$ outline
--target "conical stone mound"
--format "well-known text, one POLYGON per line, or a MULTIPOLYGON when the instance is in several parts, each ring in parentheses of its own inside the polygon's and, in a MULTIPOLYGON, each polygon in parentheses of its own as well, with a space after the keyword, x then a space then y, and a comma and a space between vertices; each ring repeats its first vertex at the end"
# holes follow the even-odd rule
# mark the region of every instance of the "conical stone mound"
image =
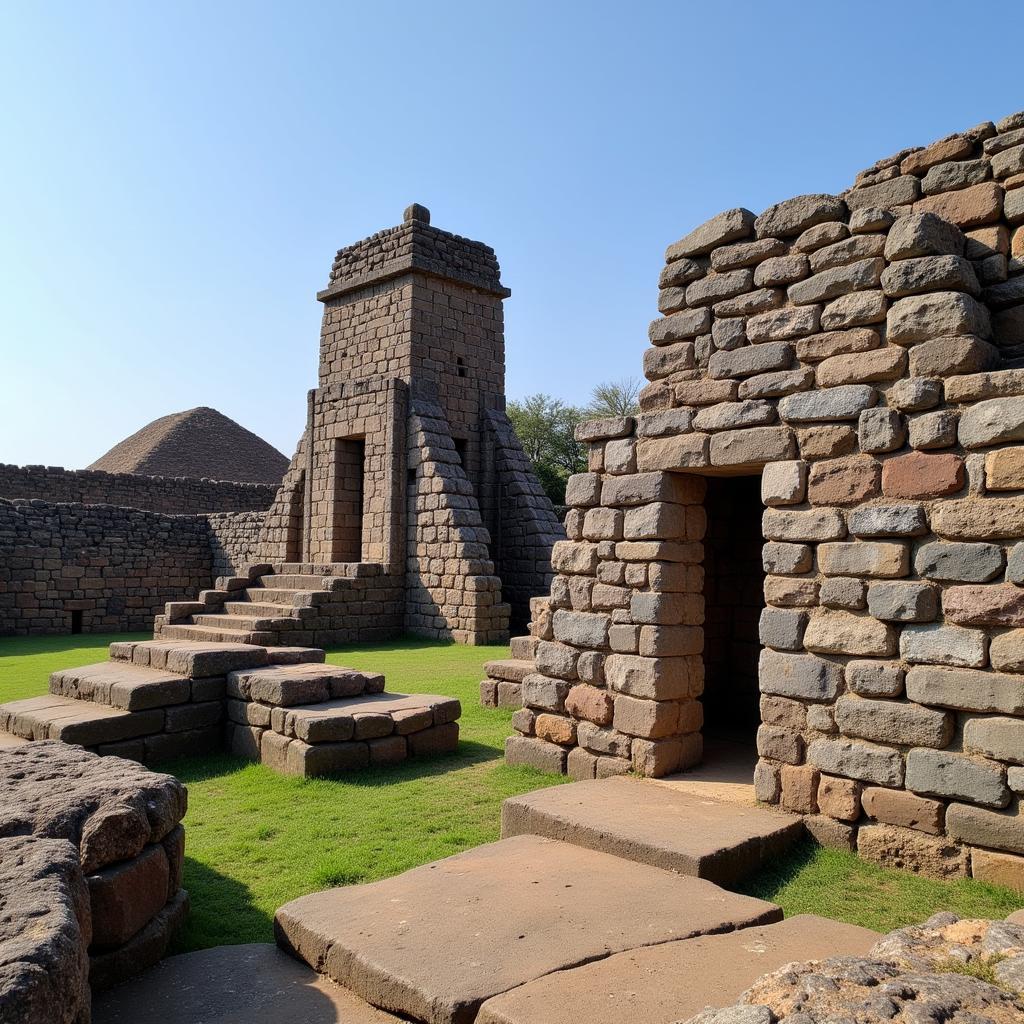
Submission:
POLYGON ((156 476, 202 478, 226 481, 279 484, 288 467, 288 459, 264 440, 213 408, 199 407, 158 418, 116 445, 87 468, 109 472, 156 476))

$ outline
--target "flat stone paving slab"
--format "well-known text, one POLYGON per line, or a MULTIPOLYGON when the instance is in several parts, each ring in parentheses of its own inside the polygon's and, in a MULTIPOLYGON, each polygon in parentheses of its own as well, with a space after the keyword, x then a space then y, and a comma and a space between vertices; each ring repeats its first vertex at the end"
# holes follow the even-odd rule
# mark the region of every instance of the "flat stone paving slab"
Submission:
POLYGON ((0 729, 26 739, 39 740, 49 739, 90 746, 129 739, 163 731, 163 709, 132 712, 108 706, 56 695, 43 695, 0 704, 0 729))
POLYGON ((502 807, 502 837, 527 834, 541 835, 687 875, 710 879, 719 884, 730 884, 755 871, 767 860, 781 853, 805 833, 799 816, 704 798, 638 779, 614 777, 542 789, 505 800, 502 807))
POLYGON ((474 849, 379 882, 330 890, 302 897, 278 909, 274 923, 279 944, 374 1005, 433 1024, 470 1024, 484 1000, 548 974, 616 953, 700 934, 769 923, 781 919, 781 910, 773 904, 725 891, 709 882, 536 836, 520 836, 474 849))
POLYGON ((811 915, 801 915, 776 924, 716 935, 709 935, 618 954, 595 963, 552 974, 484 1002, 476 1024, 598 1024, 667 1024, 688 1019, 708 1006, 723 1007, 732 1004, 757 978, 790 962, 849 955, 862 957, 881 936, 873 931, 811 915))
POLYGON ((50 675, 49 692, 53 694, 132 711, 172 705, 187 702, 190 696, 190 684, 188 679, 175 673, 151 668, 124 661, 112 660, 58 671, 50 675))
POLYGON ((397 1024, 399 1018, 371 1006, 355 995, 318 974, 268 943, 218 947, 171 957, 142 974, 93 1000, 92 1024, 397 1024))

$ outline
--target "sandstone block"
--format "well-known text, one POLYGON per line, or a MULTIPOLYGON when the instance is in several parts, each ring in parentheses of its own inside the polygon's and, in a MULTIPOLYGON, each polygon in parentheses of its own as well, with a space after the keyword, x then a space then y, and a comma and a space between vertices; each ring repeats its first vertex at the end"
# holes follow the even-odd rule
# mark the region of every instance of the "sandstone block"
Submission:
POLYGON ((931 168, 922 180, 922 190, 926 196, 957 190, 988 180, 991 174, 991 168, 988 161, 983 159, 952 161, 937 165, 931 168))
POLYGON ((711 273, 702 279, 692 282, 686 289, 686 304, 691 307, 707 306, 750 290, 753 285, 753 272, 748 269, 740 269, 722 273, 711 273))
POLYGON ((677 657, 646 657, 616 653, 608 656, 605 663, 605 674, 608 685, 613 690, 631 696, 654 700, 678 700, 694 695, 702 665, 699 658, 677 657))
POLYGON ((169 866, 165 850, 160 844, 153 844, 146 847, 140 855, 92 874, 87 877, 92 920, 92 945, 96 947, 110 947, 122 945, 143 928, 167 902, 169 883, 169 866))
POLYGON ((988 310, 976 300, 963 292, 939 291, 900 299, 893 303, 887 314, 887 339, 891 344, 910 345, 939 336, 958 335, 975 335, 982 338, 990 337, 991 328, 988 310))
POLYGON ((993 668, 1003 672, 1024 672, 1024 630, 1012 630, 992 637, 990 645, 990 658, 993 668))
POLYGON ((892 542, 856 541, 822 544, 817 551, 820 570, 827 575, 840 576, 860 576, 884 578, 899 578, 909 574, 909 548, 904 542, 892 542))
POLYGON ((1012 585, 962 585, 949 587, 943 594, 943 610, 947 621, 963 625, 986 626, 1024 626, 1024 590, 1012 585))
POLYGON ((888 233, 884 253, 886 260, 895 261, 928 256, 959 255, 963 253, 965 244, 963 233, 958 227, 934 213, 916 212, 897 219, 888 233))
POLYGON ((665 656, 669 657, 701 654, 703 650, 703 629, 699 626, 663 624, 649 624, 641 626, 639 641, 639 653, 644 656, 653 657, 665 656))
POLYGON ((822 737, 809 743, 807 755, 809 762, 824 772, 882 786, 899 787, 903 784, 904 767, 902 755, 897 750, 854 739, 822 737))
POLYGON ((828 331, 800 339, 795 344, 797 358, 804 362, 818 362, 835 356, 872 350, 880 347, 879 331, 868 328, 856 328, 843 331, 828 331))
POLYGON ((933 408, 942 400, 943 382, 929 379, 910 378, 905 380, 894 382, 888 393, 888 400, 890 405, 903 412, 917 412, 933 408))
POLYGON ((856 234, 859 233, 885 231, 892 225, 895 219, 894 215, 889 211, 881 208, 861 207, 851 213, 849 224, 850 231, 856 234))
POLYGON ((680 288, 691 281, 703 276, 707 272, 705 266, 695 260, 681 257, 665 266, 659 274, 659 288, 665 289, 673 287, 680 288))
POLYGON ((811 461, 842 456, 853 452, 857 445, 857 433, 851 426, 841 425, 817 424, 811 427, 798 430, 797 435, 801 457, 805 460, 811 461))
POLYGON ((860 801, 861 783, 851 780, 824 775, 820 778, 817 795, 817 804, 821 813, 839 820, 852 822, 858 820, 861 812, 860 801))
POLYGON ((867 207, 879 207, 887 209, 903 206, 912 202, 920 196, 920 186, 919 179, 912 175, 903 175, 868 187, 860 188, 846 194, 847 202, 851 210, 867 207))
POLYGON ((768 508, 764 512, 762 518, 762 533, 767 540, 774 541, 818 542, 842 538, 846 533, 846 527, 841 514, 835 509, 816 509, 808 511, 798 511, 768 508))
POLYGON ((937 879, 950 879, 967 877, 969 867, 968 852, 962 847, 943 838, 928 836, 919 831, 888 825, 865 825, 858 830, 857 851, 864 858, 885 867, 902 870, 937 879))
POLYGON ((908 697, 916 702, 933 706, 942 706, 960 710, 1018 715, 1024 714, 1024 679, 1018 676, 957 668, 913 667, 907 672, 906 687, 908 697))
POLYGON ((780 770, 781 792, 781 804, 784 809, 795 813, 812 814, 818 810, 816 802, 819 774, 812 766, 784 764, 780 770))
POLYGON ((754 226, 755 218, 751 211, 741 208, 734 208, 723 212, 705 222, 668 248, 666 252, 666 262, 670 263, 681 258, 706 254, 717 247, 749 236, 754 226))
POLYGON ((613 728, 619 732, 632 736, 650 739, 663 738, 675 734, 678 730, 680 705, 676 702, 639 699, 620 694, 614 701, 614 713, 613 728))
POLYGON ((566 751, 563 747, 538 739, 519 736, 521 737, 508 737, 505 742, 505 760, 508 765, 523 765, 554 774, 564 774, 566 767, 566 751))
POLYGON ((679 311, 652 321, 648 329, 648 337, 652 345, 666 345, 676 342, 684 342, 709 331, 711 324, 711 311, 705 307, 697 309, 679 311))
POLYGON ((929 413, 911 418, 909 422, 909 443, 914 449, 927 450, 952 447, 956 442, 958 414, 950 409, 929 413))
POLYGON ((775 418, 775 410, 773 404, 763 401, 745 400, 743 401, 722 403, 702 409, 694 417, 694 426, 696 430, 711 432, 764 425, 773 422, 775 418))
POLYGON ((874 288, 878 285, 886 262, 880 258, 871 258, 831 269, 821 271, 806 279, 790 285, 787 291, 790 301, 799 306, 811 303, 822 303, 855 291, 861 291, 874 288))
POLYGON ((702 503, 706 488, 705 481, 699 477, 660 472, 645 472, 634 475, 610 478, 604 481, 601 494, 601 504, 605 506, 632 506, 664 501, 686 504, 702 503))
POLYGON ((1010 794, 1005 779, 1005 769, 995 762, 946 751, 915 747, 908 752, 906 763, 906 787, 913 792, 926 795, 961 800, 987 807, 1002 808, 1009 802, 1010 794))
POLYGON ((890 264, 882 273, 880 283, 885 294, 891 298, 899 298, 924 292, 947 290, 966 292, 976 297, 979 293, 980 287, 971 263, 962 256, 944 255, 904 259, 890 264))
POLYGON ((693 414, 691 409, 676 408, 638 415, 636 422, 636 432, 638 437, 659 437, 674 434, 689 432, 692 428, 693 414))
POLYGON ((576 741, 576 725, 571 719, 564 716, 546 713, 536 715, 534 730, 536 737, 540 740, 564 746, 571 745, 576 741))
POLYGON ((623 535, 625 540, 673 539, 691 539, 687 534, 687 522, 688 514, 685 506, 669 502, 654 502, 630 508, 625 512, 623 523, 623 535))
POLYGON ((999 358, 997 350, 987 342, 975 337, 962 336, 958 337, 942 337, 920 343, 910 350, 910 372, 914 377, 931 378, 942 378, 954 375, 973 373, 985 370, 997 363, 999 358))
POLYGON ((914 664, 929 664, 966 667, 980 667, 985 664, 987 656, 987 635, 983 631, 964 629, 954 625, 927 624, 905 626, 900 637, 900 654, 903 659, 914 664))
POLYGON ((924 545, 917 550, 915 557, 915 572, 922 577, 947 582, 988 582, 1002 571, 1004 563, 1002 549, 991 543, 959 543, 933 542, 924 545))
POLYGON ((772 257, 759 264, 754 271, 754 284, 759 288, 772 288, 788 284, 806 277, 811 272, 807 256, 797 253, 788 255, 772 257))
POLYGON ((888 497, 913 498, 934 498, 955 493, 963 489, 965 480, 964 463, 961 457, 951 454, 928 454, 914 452, 886 460, 882 465, 881 491, 888 497))
POLYGON ((759 637, 761 645, 778 650, 797 651, 801 649, 804 631, 807 620, 807 613, 794 609, 766 608, 762 610, 759 623, 759 637))
POLYGON ((1020 498, 948 501, 937 506, 932 515, 933 530, 940 536, 967 540, 992 540, 1004 538, 1017 538, 1020 534, 1020 525, 1024 518, 1024 501, 1020 498))
POLYGON ((940 801, 920 797, 902 790, 895 790, 873 787, 868 787, 862 792, 861 801, 864 812, 870 817, 885 823, 914 829, 936 835, 943 835, 945 805, 940 801))
MULTIPOLYGON (((701 754, 702 742, 700 734, 693 734, 682 739, 649 740, 640 738, 633 740, 631 754, 632 770, 641 776, 655 778, 662 777, 699 762, 701 754)), ((627 772, 630 766, 628 761, 626 767, 627 772)))
POLYGON ((810 607, 818 604, 818 585, 815 580, 807 579, 795 579, 784 577, 767 576, 764 581, 763 591, 766 605, 782 607, 810 607))
POLYGON ((692 381, 684 381, 676 383, 673 388, 675 399, 678 403, 688 406, 698 406, 709 405, 724 401, 732 401, 736 399, 738 386, 735 380, 716 380, 700 379, 692 381))
POLYGON ((709 363, 709 374, 715 379, 748 377, 764 373, 788 368, 791 364, 794 350, 790 344, 783 342, 771 342, 758 345, 745 347, 726 352, 715 352, 711 357, 709 363))
POLYGON ((837 820, 825 814, 808 815, 803 818, 804 827, 810 838, 820 846, 846 850, 851 852, 855 849, 856 833, 856 828, 849 824, 837 820))
POLYGON ((988 491, 1024 490, 1024 447, 1012 447, 988 453, 985 459, 985 486, 988 491))
POLYGON ((577 440, 584 442, 592 442, 627 437, 632 433, 634 425, 633 417, 604 417, 583 421, 575 428, 575 436, 577 440))
POLYGON ((883 656, 890 656, 896 652, 896 637, 892 627, 869 616, 860 616, 845 611, 821 610, 812 614, 805 632, 803 642, 806 649, 815 653, 883 656))
POLYGON ((976 848, 971 849, 971 874, 973 878, 988 884, 1002 886, 1024 892, 1024 857, 976 848))
POLYGON ((711 435, 710 448, 710 463, 714 466, 755 466, 792 458, 796 453, 796 444, 792 433, 787 427, 755 427, 739 430, 729 430, 711 435))
POLYGON ((596 473, 579 473, 569 477, 566 487, 566 504, 573 507, 588 507, 598 505, 600 500, 601 477, 596 473))
POLYGON ((1001 813, 966 804, 954 803, 947 808, 946 819, 947 830, 950 836, 965 842, 1017 854, 1024 854, 1024 817, 1019 810, 1001 813))
POLYGON ((580 647, 595 648, 606 646, 610 621, 608 615, 588 612, 577 612, 560 609, 555 611, 553 618, 553 625, 555 640, 580 647))
POLYGON ((881 256, 884 248, 885 238, 883 234, 870 234, 862 233, 853 237, 836 239, 825 245, 815 249, 810 257, 811 268, 816 273, 874 257, 881 256))
POLYGON ((564 703, 572 683, 561 679, 547 677, 537 673, 529 674, 523 681, 521 689, 522 704, 527 707, 559 713, 564 710, 564 703))
POLYGON ((812 655, 787 654, 766 649, 761 652, 759 663, 760 692, 809 701, 830 701, 834 699, 842 681, 843 671, 841 666, 812 655))
POLYGON ((759 314, 751 317, 746 324, 746 333, 749 340, 753 343, 782 341, 816 333, 819 328, 821 309, 816 306, 807 306, 802 308, 789 307, 759 314))
POLYGON ((754 229, 758 237, 784 237, 796 235, 814 225, 827 221, 843 220, 847 212, 847 204, 837 197, 823 194, 814 194, 796 197, 774 205, 765 210, 754 222, 754 229))
POLYGON ((834 577, 821 581, 819 592, 819 603, 826 607, 852 611, 866 609, 867 586, 863 580, 849 577, 834 577))
POLYGON ((558 541, 552 549, 552 568, 559 573, 575 573, 592 574, 596 569, 598 558, 597 545, 589 543, 558 541))
POLYGON ((816 379, 819 386, 826 388, 846 384, 893 380, 902 375, 905 370, 907 361, 906 353, 898 348, 889 346, 857 354, 833 356, 819 364, 816 371, 816 379))
POLYGON ((981 402, 965 409, 961 415, 959 427, 959 442, 968 448, 978 448, 1006 442, 1024 439, 1024 397, 1011 398, 999 398, 981 402))
POLYGON ((806 491, 807 467, 805 463, 798 461, 779 461, 766 465, 761 477, 761 497, 764 504, 771 507, 802 503, 806 491))
POLYGON ((963 730, 964 750, 984 755, 993 759, 1016 764, 1024 764, 1024 720, 1016 718, 1002 717, 988 717, 984 718, 970 718, 965 722, 963 730))
MULTIPOLYGON (((561 643, 542 641, 537 646, 534 657, 537 670, 544 675, 557 678, 572 680, 576 678, 576 665, 580 654, 574 648, 561 643)), ((352 735, 344 736, 330 736, 331 739, 350 739, 352 735)), ((310 737, 300 737, 306 739, 310 737)))
POLYGON ((880 490, 880 467, 877 461, 867 456, 862 455, 817 462, 811 466, 808 481, 808 500, 814 505, 840 505, 860 503, 877 495, 880 490))
POLYGON ((789 395, 779 402, 779 414, 786 422, 807 423, 857 419, 862 411, 875 405, 878 396, 875 389, 865 384, 854 384, 824 389, 819 391, 789 395))
POLYGON ((914 213, 933 213, 963 229, 984 225, 999 220, 1003 210, 1003 188, 994 182, 983 182, 964 189, 926 197, 915 201, 914 213))
POLYGON ((857 696, 845 695, 838 698, 835 708, 835 720, 842 734, 890 745, 910 745, 941 748, 947 746, 952 738, 954 723, 952 714, 908 702, 868 699, 857 696))
POLYGON ((883 292, 879 289, 853 293, 839 297, 826 305, 821 317, 821 327, 823 331, 832 331, 881 323, 885 321, 888 307, 888 301, 883 292))
POLYGON ((968 156, 973 152, 974 140, 970 135, 963 133, 956 133, 912 152, 901 161, 900 168, 904 174, 921 174, 933 166, 968 156))
POLYGON ((660 470, 677 470, 687 468, 699 468, 708 465, 708 434, 694 433, 660 438, 640 439, 637 449, 637 468, 643 473, 660 470))
POLYGON ((758 801, 768 803, 778 803, 781 795, 781 783, 779 766, 760 759, 755 766, 754 775, 754 786, 755 796, 758 801))
POLYGON ((846 679, 848 687, 852 692, 865 697, 899 697, 903 692, 904 672, 900 664, 879 662, 874 660, 850 661, 846 667, 846 679))
POLYGON ((781 289, 767 288, 761 288, 717 303, 712 307, 714 315, 722 318, 750 316, 782 305, 784 298, 784 293, 781 289))
POLYGON ((781 397, 795 392, 809 389, 813 385, 814 377, 813 369, 807 367, 797 367, 797 368, 756 375, 745 379, 739 384, 738 393, 741 398, 764 398, 781 397))
POLYGON ((737 243, 717 248, 711 254, 711 266, 716 271, 723 271, 758 264, 785 251, 785 245, 780 239, 765 238, 755 241, 737 243))
POLYGON ((797 765, 803 761, 803 741, 801 737, 786 729, 768 724, 762 724, 757 731, 756 744, 758 753, 761 758, 765 758, 786 764, 797 765))

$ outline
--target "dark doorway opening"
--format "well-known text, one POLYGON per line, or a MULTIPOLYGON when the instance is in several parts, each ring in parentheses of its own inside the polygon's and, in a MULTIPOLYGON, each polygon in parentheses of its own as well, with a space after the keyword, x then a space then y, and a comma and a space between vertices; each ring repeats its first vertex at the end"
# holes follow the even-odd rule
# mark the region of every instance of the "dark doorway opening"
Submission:
POLYGON ((335 446, 333 527, 332 532, 332 562, 356 563, 362 561, 365 442, 363 438, 336 439, 335 446))
POLYGON ((461 464, 464 470, 468 470, 467 462, 468 440, 464 438, 453 438, 455 450, 461 464))
POLYGON ((83 630, 83 610, 71 610, 70 615, 71 620, 70 627, 70 631, 72 635, 82 634, 83 630))
POLYGON ((754 745, 760 720, 758 674, 759 642, 758 624, 763 604, 764 571, 762 565, 762 505, 759 477, 712 477, 707 480, 704 596, 705 602, 704 647, 705 680, 703 697, 705 738, 754 745))

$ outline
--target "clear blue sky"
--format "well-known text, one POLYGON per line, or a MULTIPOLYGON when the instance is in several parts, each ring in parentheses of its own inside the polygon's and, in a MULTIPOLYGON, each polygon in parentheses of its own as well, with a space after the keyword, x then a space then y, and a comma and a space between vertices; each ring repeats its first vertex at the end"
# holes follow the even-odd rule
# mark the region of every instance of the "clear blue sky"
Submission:
POLYGON ((429 205, 436 225, 493 244, 513 295, 507 303, 508 395, 544 390, 580 402, 599 381, 638 375, 664 247, 710 215, 737 204, 755 210, 797 193, 842 190, 857 170, 892 151, 1024 108, 1019 49, 1024 12, 1020 3, 651 2, 153 3, 24 3, 0 2, 0 462, 82 466, 157 415, 200 405, 214 406, 290 454, 304 422, 306 389, 315 385, 319 306, 313 294, 324 285, 335 249, 396 222, 412 200, 429 205))

